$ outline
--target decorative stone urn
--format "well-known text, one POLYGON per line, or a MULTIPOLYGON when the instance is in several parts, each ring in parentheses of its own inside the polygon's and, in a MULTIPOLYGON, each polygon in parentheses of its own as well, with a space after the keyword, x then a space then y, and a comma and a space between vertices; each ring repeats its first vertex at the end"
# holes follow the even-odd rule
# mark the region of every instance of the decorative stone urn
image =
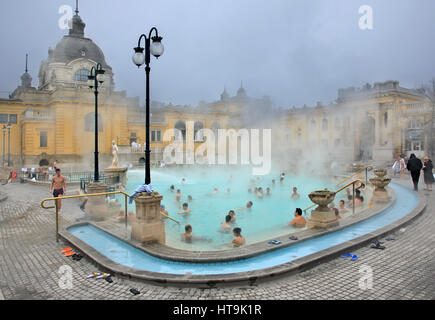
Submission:
POLYGON ((370 178, 369 180, 375 187, 372 198, 372 202, 383 203, 387 202, 391 199, 390 198, 386 189, 384 188, 391 182, 391 178, 390 178, 386 176, 388 170, 384 169, 375 169, 374 172, 376 176, 377 177, 370 178))
POLYGON ((326 189, 324 190, 314 191, 309 194, 309 197, 311 201, 318 205, 318 207, 311 211, 311 215, 306 227, 310 228, 325 228, 338 225, 338 220, 335 215, 335 214, 327 205, 334 200, 336 192, 330 191, 326 189))
POLYGON ((355 164, 354 166, 353 164, 353 168, 355 171, 359 171, 362 170, 365 166, 361 164, 355 164))
MULTIPOLYGON (((100 196, 96 196, 88 197, 88 201, 85 208, 86 208, 85 213, 86 211, 85 217, 90 220, 99 221, 104 220, 109 217, 109 212, 108 207, 105 200, 107 196, 102 195, 100 196)), ((99 193, 103 193, 107 191, 107 185, 101 182, 92 182, 87 185, 87 193, 90 194, 99 193)))
POLYGON ((134 198, 136 206, 136 217, 132 223, 132 228, 131 235, 132 239, 136 240, 142 243, 145 242, 157 242, 165 245, 165 227, 164 222, 161 218, 160 209, 160 204, 163 196, 153 190, 152 194, 142 193, 135 197, 134 198))
POLYGON ((106 179, 114 178, 112 179, 115 180, 117 176, 118 178, 119 176, 119 183, 123 185, 124 186, 126 186, 127 182, 127 167, 109 167, 104 170, 105 172, 106 179))

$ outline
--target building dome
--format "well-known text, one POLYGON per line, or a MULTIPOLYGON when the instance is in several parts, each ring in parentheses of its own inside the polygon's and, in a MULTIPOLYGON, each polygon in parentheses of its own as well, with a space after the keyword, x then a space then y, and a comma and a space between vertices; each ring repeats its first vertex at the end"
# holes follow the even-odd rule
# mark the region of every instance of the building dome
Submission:
POLYGON ((101 89, 114 90, 113 74, 112 69, 106 62, 103 52, 91 39, 84 36, 85 25, 78 13, 76 9, 76 13, 70 21, 71 25, 69 30, 69 34, 64 36, 57 44, 54 49, 48 49, 48 58, 41 63, 39 74, 39 89, 53 90, 58 87, 69 87, 73 88, 80 87, 87 87, 87 83, 89 71, 96 63, 100 63, 105 71, 106 79, 101 89))
POLYGON ((89 59, 102 64, 104 68, 108 68, 102 51, 91 39, 84 37, 84 32, 85 24, 77 13, 72 20, 72 27, 69 32, 69 35, 65 35, 53 50, 49 50, 48 62, 59 62, 67 64, 72 61, 81 58, 89 59))

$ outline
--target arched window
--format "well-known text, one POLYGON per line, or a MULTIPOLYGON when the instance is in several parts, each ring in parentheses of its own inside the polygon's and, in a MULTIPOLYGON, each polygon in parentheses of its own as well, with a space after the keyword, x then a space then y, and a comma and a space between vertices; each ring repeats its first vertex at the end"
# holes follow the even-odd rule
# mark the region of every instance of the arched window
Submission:
POLYGON ((386 111, 384 114, 384 124, 386 128, 388 125, 388 114, 386 111))
POLYGON ((48 160, 44 159, 42 159, 41 161, 40 159, 39 165, 40 167, 49 166, 49 164, 48 160))
POLYGON ((338 129, 341 127, 341 123, 340 118, 336 117, 338 118, 335 118, 335 128, 338 129))
POLYGON ((313 118, 311 121, 311 127, 313 130, 316 126, 316 122, 313 118))
POLYGON ((74 76, 74 80, 77 81, 88 81, 89 70, 85 69, 81 69, 77 71, 76 72, 74 76))
POLYGON ((174 128, 178 130, 178 131, 175 132, 175 140, 180 140, 185 141, 186 139, 186 123, 182 120, 178 120, 175 124, 174 128), (181 137, 180 135, 181 133, 181 137))
POLYGON ((328 130, 328 121, 327 119, 323 119, 322 124, 322 129, 324 130, 328 130))
POLYGON ((204 124, 200 121, 196 121, 194 124, 194 140, 199 142, 203 142, 204 140, 204 133, 203 131, 199 132, 200 130, 204 129, 204 124))
MULTIPOLYGON (((91 112, 93 113, 88 113, 85 118, 85 131, 95 131, 95 113, 91 112)), ((101 132, 103 131, 103 123, 101 115, 98 115, 98 131, 101 132)))

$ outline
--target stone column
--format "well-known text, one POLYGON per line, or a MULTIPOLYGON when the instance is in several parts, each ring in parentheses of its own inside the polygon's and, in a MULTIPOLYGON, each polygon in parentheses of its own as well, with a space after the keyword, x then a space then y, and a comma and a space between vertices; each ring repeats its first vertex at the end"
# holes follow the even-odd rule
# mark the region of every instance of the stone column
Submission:
MULTIPOLYGON (((86 216, 85 214, 86 219, 98 221, 103 220, 109 217, 108 207, 105 200, 107 196, 103 195, 101 196, 97 196, 89 197, 86 206, 86 216)), ((87 193, 90 194, 99 193, 103 193, 107 191, 107 185, 101 182, 92 182, 87 185, 87 193)))
POLYGON ((132 239, 136 240, 142 243, 145 242, 157 242, 165 245, 165 228, 164 221, 162 221, 160 211, 160 204, 163 197, 158 193, 154 191, 152 194, 142 193, 134 198, 136 206, 136 218, 132 223, 132 228, 131 235, 132 239))

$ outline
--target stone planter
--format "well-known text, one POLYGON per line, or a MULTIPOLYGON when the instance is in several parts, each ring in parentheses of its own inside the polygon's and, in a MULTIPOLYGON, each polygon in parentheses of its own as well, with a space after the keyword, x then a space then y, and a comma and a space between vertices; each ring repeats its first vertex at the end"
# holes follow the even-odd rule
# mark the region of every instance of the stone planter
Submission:
POLYGON ((323 212, 329 211, 328 204, 332 202, 334 200, 335 196, 335 192, 330 191, 326 189, 324 190, 314 191, 312 192, 308 195, 311 201, 318 205, 319 206, 315 209, 318 211, 325 211, 323 212))
POLYGON ((311 212, 310 219, 308 220, 307 225, 308 228, 326 228, 338 225, 338 220, 335 215, 335 214, 328 206, 334 199, 336 193, 326 189, 326 190, 313 191, 309 195, 310 200, 319 206, 311 212))
POLYGON ((375 186, 375 188, 371 201, 377 203, 383 203, 387 202, 391 199, 390 198, 386 189, 384 188, 391 182, 391 178, 390 178, 386 176, 387 170, 385 169, 375 169, 374 172, 376 176, 377 177, 370 178, 369 180, 371 184, 375 186))
POLYGON ((387 170, 385 169, 374 169, 374 171, 373 171, 376 176, 381 178, 382 177, 386 176, 387 172, 387 170))

